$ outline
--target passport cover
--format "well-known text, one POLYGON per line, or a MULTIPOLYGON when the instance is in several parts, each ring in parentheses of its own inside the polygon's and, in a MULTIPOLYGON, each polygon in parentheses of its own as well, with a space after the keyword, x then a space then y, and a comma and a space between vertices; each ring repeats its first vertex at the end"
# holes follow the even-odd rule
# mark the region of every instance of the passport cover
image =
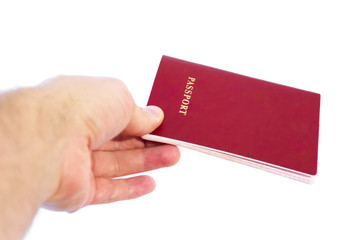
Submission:
POLYGON ((159 66, 147 105, 156 105, 163 109, 165 115, 163 123, 155 131, 150 134, 143 136, 144 139, 177 145, 190 148, 271 172, 304 182, 311 183, 317 172, 318 141, 320 100, 320 94, 302 90, 245 76, 198 64, 166 56, 163 56, 159 66))

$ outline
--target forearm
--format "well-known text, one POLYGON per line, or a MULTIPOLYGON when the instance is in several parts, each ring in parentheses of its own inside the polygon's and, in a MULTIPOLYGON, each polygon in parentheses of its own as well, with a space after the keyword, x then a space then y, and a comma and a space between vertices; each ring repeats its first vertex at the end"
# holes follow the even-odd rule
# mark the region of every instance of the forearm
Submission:
MULTIPOLYGON (((37 191, 32 185, 27 183, 27 177, 19 175, 13 176, 1 170, 0 177, 0 204, 1 208, 0 219, 0 239, 20 239, 24 235, 37 211, 41 204, 40 200, 32 190, 37 191)), ((4 167, 2 163, 1 168, 4 167)))
POLYGON ((37 89, 21 89, 16 91, 11 92, 0 95, 0 209, 0 239, 20 239, 26 231, 38 209, 47 196, 44 174, 42 161, 46 153, 44 144, 49 139, 46 134, 47 129, 41 129, 42 120, 39 115, 39 104, 43 99, 37 89))

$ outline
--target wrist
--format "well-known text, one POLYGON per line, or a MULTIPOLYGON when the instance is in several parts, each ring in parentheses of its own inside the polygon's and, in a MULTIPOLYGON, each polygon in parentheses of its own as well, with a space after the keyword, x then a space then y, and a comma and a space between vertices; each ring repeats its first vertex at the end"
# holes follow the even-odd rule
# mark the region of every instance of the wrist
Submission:
POLYGON ((31 132, 35 131, 33 126, 36 121, 35 113, 36 111, 35 106, 31 101, 32 90, 28 89, 21 89, 16 91, 5 93, 0 95, 0 205, 4 207, 0 216, 0 238, 9 239, 20 239, 34 216, 42 201, 41 188, 37 186, 40 179, 38 171, 34 171, 36 163, 36 154, 34 149, 38 149, 40 145, 37 141, 31 138, 31 132))
POLYGON ((0 206, 4 206, 0 215, 0 239, 20 239, 30 224, 39 207, 56 191, 59 186, 62 153, 71 132, 70 127, 74 121, 70 111, 64 111, 65 106, 72 110, 70 101, 66 99, 66 94, 56 93, 41 87, 21 89, 6 93, 0 94, 0 206))
POLYGON ((28 88, 18 90, 4 94, 0 96, 0 132, 1 136, 0 143, 0 175, 13 179, 8 184, 14 183, 14 190, 17 188, 25 194, 29 194, 32 198, 33 204, 40 205, 51 193, 56 186, 56 165, 60 164, 58 153, 61 151, 62 137, 63 127, 55 124, 59 121, 56 112, 56 106, 53 99, 38 88, 28 88))

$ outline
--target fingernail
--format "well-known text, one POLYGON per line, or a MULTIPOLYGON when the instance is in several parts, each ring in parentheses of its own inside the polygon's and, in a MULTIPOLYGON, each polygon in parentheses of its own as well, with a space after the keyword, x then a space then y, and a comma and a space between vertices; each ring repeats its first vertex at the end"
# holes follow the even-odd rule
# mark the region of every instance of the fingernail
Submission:
POLYGON ((163 113, 162 109, 156 106, 148 106, 143 109, 152 115, 151 116, 158 120, 160 120, 164 117, 164 113, 163 113))

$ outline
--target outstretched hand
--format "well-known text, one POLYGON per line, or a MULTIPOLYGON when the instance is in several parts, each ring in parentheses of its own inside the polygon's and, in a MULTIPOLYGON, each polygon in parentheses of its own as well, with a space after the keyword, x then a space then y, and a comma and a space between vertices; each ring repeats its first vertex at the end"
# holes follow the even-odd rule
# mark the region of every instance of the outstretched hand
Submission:
POLYGON ((25 231, 38 207, 43 206, 49 209, 73 212, 87 205, 111 202, 139 197, 152 191, 156 184, 150 176, 139 176, 127 178, 118 178, 132 174, 173 165, 179 160, 179 150, 175 146, 159 144, 142 140, 140 136, 151 132, 160 125, 164 117, 161 109, 154 106, 139 108, 124 84, 117 79, 74 76, 61 76, 50 80, 34 88, 18 90, 0 95, 0 179, 0 196, 14 196, 11 198, 0 198, 0 204, 4 210, 0 218, 0 238, 6 236, 10 238, 12 231, 18 230, 25 231), (22 225, 15 216, 17 211, 22 216, 22 225), (24 206, 22 210, 19 206, 24 206))
POLYGON ((63 151, 62 165, 58 173, 58 186, 44 204, 47 208, 59 210, 73 211, 90 204, 106 203, 139 197, 152 191, 155 187, 155 181, 150 176, 140 176, 123 179, 119 177, 173 165, 179 160, 179 150, 174 146, 157 144, 145 141, 138 137, 151 132, 160 125, 164 117, 162 110, 152 105, 143 109, 136 106, 126 87, 118 80, 113 79, 76 77, 61 77, 48 82, 42 87, 60 91, 65 89, 74 102, 72 111, 81 126, 74 128, 70 126, 72 134, 67 139, 67 145, 63 151))

